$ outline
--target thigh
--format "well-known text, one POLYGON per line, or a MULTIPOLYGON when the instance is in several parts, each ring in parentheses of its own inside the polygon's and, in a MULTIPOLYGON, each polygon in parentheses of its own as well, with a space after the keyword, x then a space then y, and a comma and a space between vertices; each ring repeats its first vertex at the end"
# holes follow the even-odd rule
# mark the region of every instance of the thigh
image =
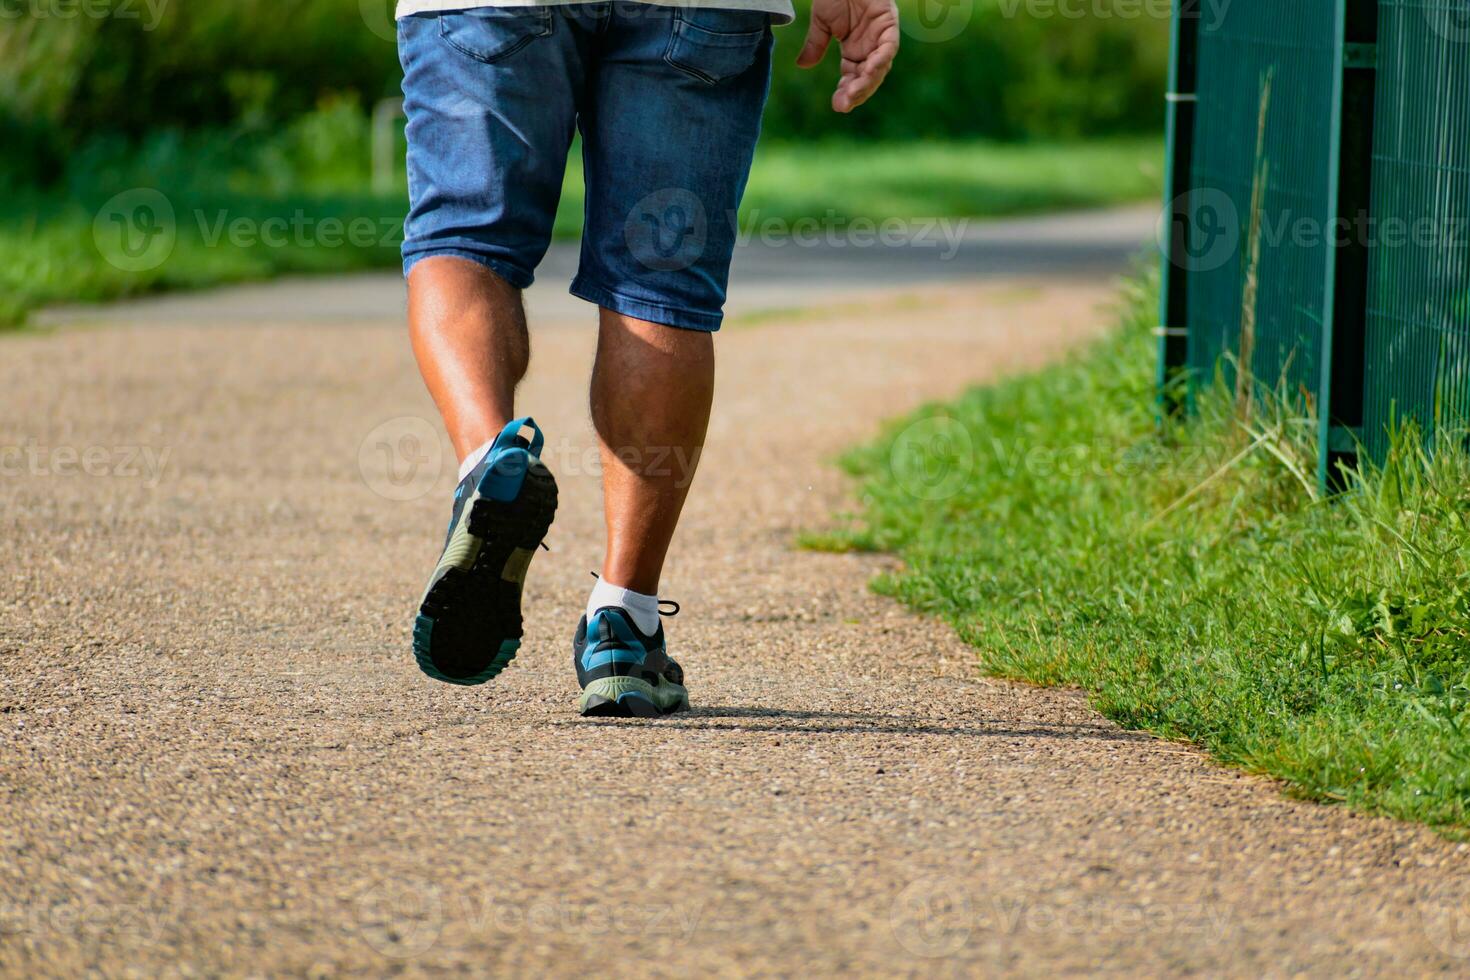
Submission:
POLYGON ((598 50, 582 117, 587 200, 581 268, 573 291, 619 313, 680 327, 714 330, 720 323, 737 229, 736 216, 748 177, 769 85, 771 40, 770 15, 759 12, 616 4, 598 50))
POLYGON ((550 7, 477 8, 407 17, 398 22, 407 126, 410 211, 405 226, 404 258, 405 272, 418 260, 434 255, 456 255, 483 263, 520 288, 528 286, 550 240, 578 105, 585 80, 579 30, 550 7))

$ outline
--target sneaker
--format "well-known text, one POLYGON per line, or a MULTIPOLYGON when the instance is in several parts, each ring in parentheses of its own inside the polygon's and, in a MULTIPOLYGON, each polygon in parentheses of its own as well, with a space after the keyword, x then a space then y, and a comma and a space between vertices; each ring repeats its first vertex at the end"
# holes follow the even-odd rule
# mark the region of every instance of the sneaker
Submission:
MULTIPOLYGON (((595 612, 590 621, 584 616, 579 623, 573 643, 574 660, 579 684, 583 691, 580 701, 581 715, 588 716, 637 717, 649 718, 689 709, 689 704, 681 667, 667 656, 662 623, 652 636, 644 635, 624 610, 617 607, 605 607, 595 612)), ((678 611, 675 604, 670 616, 678 611)))
POLYGON ((437 680, 460 685, 479 685, 497 676, 515 656, 522 638, 521 595, 526 572, 552 521, 557 505, 557 488, 553 477, 539 459, 545 437, 529 417, 507 424, 483 460, 459 483, 443 552, 422 599, 413 632, 414 653, 423 672, 437 680), (529 440, 520 433, 530 430, 529 440))

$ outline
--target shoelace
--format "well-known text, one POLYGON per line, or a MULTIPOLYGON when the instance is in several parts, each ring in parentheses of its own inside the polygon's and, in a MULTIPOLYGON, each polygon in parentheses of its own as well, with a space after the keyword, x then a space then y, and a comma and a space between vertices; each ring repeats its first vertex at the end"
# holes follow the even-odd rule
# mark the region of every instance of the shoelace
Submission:
MULTIPOLYGON (((661 598, 657 600, 658 606, 658 612, 660 616, 672 618, 678 615, 681 609, 680 604, 674 600, 661 598), (670 607, 666 611, 665 606, 670 607)), ((594 571, 590 573, 594 579, 600 580, 600 574, 594 571)))

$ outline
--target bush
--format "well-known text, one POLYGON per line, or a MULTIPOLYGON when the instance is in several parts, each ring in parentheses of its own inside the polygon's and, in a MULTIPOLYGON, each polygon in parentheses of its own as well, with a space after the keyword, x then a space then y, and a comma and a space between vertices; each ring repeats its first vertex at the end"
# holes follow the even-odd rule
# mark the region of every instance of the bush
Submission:
POLYGON ((1168 23, 1155 19, 1034 17, 1005 12, 1016 4, 980 0, 961 34, 947 41, 925 41, 918 5, 931 0, 900 0, 901 16, 906 27, 895 68, 872 103, 847 117, 834 116, 829 107, 838 54, 833 49, 822 66, 809 73, 795 67, 794 59, 802 44, 809 0, 798 0, 798 23, 779 32, 767 132, 780 138, 809 138, 816 134, 889 139, 980 137, 994 139, 1068 138, 1152 131, 1162 127, 1162 96, 1168 75, 1168 23))
MULTIPOLYGON (((25 133, 24 141, 5 140, 10 153, 40 161, 6 166, 33 173, 100 133, 118 133, 136 139, 152 129, 275 125, 310 111, 328 98, 343 97, 366 104, 397 91, 400 78, 387 0, 190 0, 165 6, 154 24, 148 6, 135 1, 113 6, 119 17, 0 19, 0 134, 25 133)), ((1055 16, 1042 19, 1015 12, 1015 0, 962 0, 949 14, 965 17, 956 38, 927 42, 917 0, 902 0, 907 27, 899 63, 875 102, 849 117, 837 117, 828 108, 837 54, 811 73, 793 65, 804 32, 808 0, 800 0, 798 23, 780 30, 766 134, 779 139, 809 139, 817 135, 859 138, 1065 138, 1146 131, 1159 126, 1167 60, 1167 26, 1162 20, 1055 16)))
POLYGON ((310 109, 330 93, 353 93, 366 100, 396 91, 398 66, 385 19, 375 34, 360 11, 368 0, 198 0, 167 5, 154 24, 146 4, 134 2, 113 5, 119 16, 5 20, 0 35, 0 108, 25 121, 45 120, 72 145, 97 133, 120 133, 135 137, 157 127, 217 127, 238 122, 257 123, 289 119, 310 109))

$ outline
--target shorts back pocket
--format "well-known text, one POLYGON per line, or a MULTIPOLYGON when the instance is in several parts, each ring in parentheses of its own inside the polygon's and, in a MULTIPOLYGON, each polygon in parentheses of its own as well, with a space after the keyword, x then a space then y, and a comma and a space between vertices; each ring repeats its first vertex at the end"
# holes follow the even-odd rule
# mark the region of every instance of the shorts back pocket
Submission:
POLYGON ((553 30, 552 10, 548 7, 482 7, 439 15, 440 35, 445 42, 467 56, 488 64, 503 60, 538 38, 550 35, 553 30))
POLYGON ((769 33, 770 15, 764 12, 679 7, 675 9, 671 38, 665 54, 665 62, 708 84, 715 84, 743 73, 754 64, 762 43, 769 33))

